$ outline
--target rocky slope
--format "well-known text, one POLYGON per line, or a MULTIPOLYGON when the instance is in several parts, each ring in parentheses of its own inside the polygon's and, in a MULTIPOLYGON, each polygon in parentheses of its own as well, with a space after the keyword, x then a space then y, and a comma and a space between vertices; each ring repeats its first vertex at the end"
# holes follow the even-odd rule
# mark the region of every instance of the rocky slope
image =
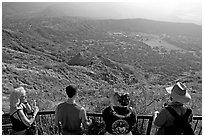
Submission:
POLYGON ((189 104, 194 110, 196 114, 201 114, 202 99, 201 94, 202 77, 201 76, 201 52, 198 47, 194 52, 184 49, 180 51, 174 50, 168 51, 164 48, 153 48, 144 42, 144 39, 149 38, 152 34, 141 32, 129 32, 125 30, 107 31, 103 24, 99 27, 100 23, 97 21, 70 17, 65 18, 43 18, 19 19, 13 18, 3 20, 2 37, 2 104, 3 111, 8 112, 9 108, 9 96, 12 91, 12 89, 20 85, 24 86, 28 92, 29 98, 32 102, 35 98, 41 110, 54 110, 57 104, 66 99, 65 91, 65 87, 70 84, 76 84, 79 89, 78 103, 84 106, 88 111, 101 112, 102 109, 109 104, 109 98, 114 88, 122 88, 131 94, 132 101, 131 105, 136 108, 138 114, 149 114, 161 107, 166 98, 164 87, 169 86, 172 82, 179 78, 190 86, 193 99, 189 104))

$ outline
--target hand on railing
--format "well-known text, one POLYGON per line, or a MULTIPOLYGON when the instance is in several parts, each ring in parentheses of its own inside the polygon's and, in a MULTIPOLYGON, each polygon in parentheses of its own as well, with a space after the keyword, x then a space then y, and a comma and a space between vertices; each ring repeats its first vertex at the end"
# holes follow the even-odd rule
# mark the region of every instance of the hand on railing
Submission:
POLYGON ((154 122, 159 113, 159 111, 155 111, 153 116, 153 120, 154 122))
POLYGON ((58 134, 61 135, 62 133, 61 134, 62 130, 61 132, 62 128, 62 124, 61 121, 59 121, 58 126, 58 134))
POLYGON ((89 118, 87 122, 87 126, 90 126, 92 123, 92 119, 89 118))

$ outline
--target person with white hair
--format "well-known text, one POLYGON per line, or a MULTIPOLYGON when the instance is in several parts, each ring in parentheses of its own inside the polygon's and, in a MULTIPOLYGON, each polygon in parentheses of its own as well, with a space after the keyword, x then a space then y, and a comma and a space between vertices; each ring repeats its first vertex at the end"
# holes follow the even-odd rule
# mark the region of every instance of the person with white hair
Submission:
POLYGON ((15 88, 11 93, 10 98, 10 117, 12 125, 12 134, 17 135, 24 135, 26 134, 26 130, 35 120, 35 118, 39 110, 39 108, 35 105, 32 109, 29 103, 28 103, 25 89, 22 87, 17 87, 19 88, 15 88), (28 114, 32 112, 34 110, 33 115, 31 118, 28 118, 28 114))

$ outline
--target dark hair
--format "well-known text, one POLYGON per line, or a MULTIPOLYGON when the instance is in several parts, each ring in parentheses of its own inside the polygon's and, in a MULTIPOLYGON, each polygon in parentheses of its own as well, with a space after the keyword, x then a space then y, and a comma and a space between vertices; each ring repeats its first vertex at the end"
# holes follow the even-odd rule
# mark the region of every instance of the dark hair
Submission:
POLYGON ((67 94, 69 98, 72 98, 75 94, 76 96, 77 90, 76 86, 72 85, 70 85, 66 87, 66 94, 67 94))
POLYGON ((130 97, 128 93, 121 93, 123 94, 116 92, 115 93, 115 94, 119 103, 120 103, 120 105, 124 106, 128 106, 130 102, 130 97))

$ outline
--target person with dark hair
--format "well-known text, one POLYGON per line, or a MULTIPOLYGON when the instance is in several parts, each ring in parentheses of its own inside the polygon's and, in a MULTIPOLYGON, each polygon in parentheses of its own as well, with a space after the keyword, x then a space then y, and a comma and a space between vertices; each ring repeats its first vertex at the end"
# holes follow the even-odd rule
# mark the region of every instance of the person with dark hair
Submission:
POLYGON ((105 130, 106 128, 106 134, 109 135, 117 135, 115 134, 122 135, 131 135, 132 133, 133 126, 135 125, 136 121, 136 115, 134 110, 129 106, 130 104, 130 98, 129 93, 114 91, 111 101, 112 102, 110 106, 106 107, 102 112, 102 116, 104 121, 106 125, 105 130))
POLYGON ((166 90, 170 96, 170 100, 171 102, 167 104, 167 103, 163 106, 160 112, 158 111, 157 110, 154 114, 154 124, 158 129, 156 133, 156 134, 163 135, 182 135, 180 134, 189 135, 193 135, 194 133, 191 127, 190 121, 191 123, 192 121, 192 116, 193 118, 192 109, 185 107, 184 104, 185 103, 189 102, 191 99, 191 97, 187 90, 187 88, 183 83, 179 82, 176 83, 176 84, 170 87, 167 87, 166 90))
POLYGON ((59 127, 59 123, 61 127, 61 134, 66 135, 78 135, 83 134, 83 129, 87 126, 91 124, 91 121, 89 121, 86 115, 86 112, 84 108, 76 103, 75 100, 77 97, 78 96, 77 89, 74 85, 70 85, 66 87, 66 93, 68 97, 67 101, 64 102, 58 105, 55 112, 55 125, 59 127))

